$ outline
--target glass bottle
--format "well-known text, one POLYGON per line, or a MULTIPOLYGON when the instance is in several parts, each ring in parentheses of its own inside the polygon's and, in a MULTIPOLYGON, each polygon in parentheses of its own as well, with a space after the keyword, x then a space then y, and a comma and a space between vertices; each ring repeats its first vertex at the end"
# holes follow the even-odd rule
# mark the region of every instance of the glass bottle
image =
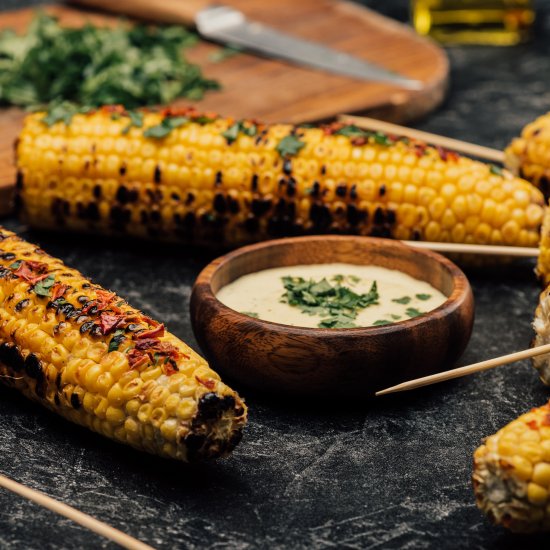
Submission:
POLYGON ((475 44, 512 45, 525 41, 529 38, 535 16, 532 0, 411 0, 411 12, 413 25, 419 34, 428 35, 443 43, 475 44))

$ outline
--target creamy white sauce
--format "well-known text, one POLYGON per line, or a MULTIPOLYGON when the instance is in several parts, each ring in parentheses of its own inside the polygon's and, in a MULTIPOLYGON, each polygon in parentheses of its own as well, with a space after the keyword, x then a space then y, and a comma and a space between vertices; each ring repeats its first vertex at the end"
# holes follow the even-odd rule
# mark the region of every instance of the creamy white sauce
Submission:
POLYGON ((371 326, 378 321, 398 322, 409 319, 414 315, 414 310, 424 313, 436 308, 446 301, 447 297, 428 283, 414 278, 402 272, 372 265, 367 266, 340 263, 291 266, 268 269, 242 276, 219 290, 216 296, 223 304, 239 312, 252 313, 260 319, 290 325, 304 327, 317 327, 323 316, 305 314, 297 307, 281 302, 281 298, 285 293, 282 277, 288 276, 317 281, 325 278, 333 285, 333 276, 342 275, 346 277, 342 285, 349 288, 358 294, 368 293, 373 282, 376 281, 379 295, 379 303, 359 310, 353 323, 359 327, 371 326), (408 303, 398 303, 394 301, 407 297, 411 299, 408 303))

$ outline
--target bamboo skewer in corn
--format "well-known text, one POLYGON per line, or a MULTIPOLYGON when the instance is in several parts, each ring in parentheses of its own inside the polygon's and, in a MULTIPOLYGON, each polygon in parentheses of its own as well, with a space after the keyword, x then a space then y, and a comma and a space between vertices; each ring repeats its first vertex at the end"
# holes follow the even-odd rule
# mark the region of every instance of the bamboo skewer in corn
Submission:
POLYGON ((381 396, 397 392, 406 391, 472 374, 507 364, 525 359, 550 353, 550 343, 525 350, 502 356, 473 364, 465 366, 423 377, 402 383, 376 392, 375 396, 381 396))
POLYGON ((443 253, 464 254, 486 255, 534 258, 537 258, 539 254, 539 249, 535 247, 519 247, 499 245, 481 245, 462 243, 431 242, 421 241, 401 241, 407 245, 413 247, 430 250, 443 253))
POLYGON ((88 529, 116 543, 122 547, 131 550, 154 550, 152 547, 109 525, 64 503, 58 501, 40 492, 12 480, 4 475, 0 475, 0 486, 58 514, 63 516, 88 529))
POLYGON ((390 123, 367 117, 354 116, 344 114, 339 117, 339 121, 349 124, 353 124, 358 127, 363 129, 399 135, 407 137, 434 145, 450 149, 456 152, 468 155, 491 162, 495 162, 500 164, 504 164, 505 158, 504 152, 499 150, 455 139, 390 123))

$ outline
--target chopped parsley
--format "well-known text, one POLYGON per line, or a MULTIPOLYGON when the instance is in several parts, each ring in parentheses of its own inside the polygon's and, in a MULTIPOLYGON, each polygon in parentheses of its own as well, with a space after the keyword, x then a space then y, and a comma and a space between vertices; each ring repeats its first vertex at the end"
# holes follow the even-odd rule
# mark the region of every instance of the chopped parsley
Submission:
POLYGON ((321 328, 352 328, 356 326, 354 322, 360 310, 378 303, 379 296, 376 281, 372 285, 368 293, 358 294, 351 289, 342 285, 342 281, 338 281, 333 285, 325 278, 319 281, 311 280, 307 281, 301 277, 286 276, 281 279, 286 291, 282 297, 282 302, 299 308, 302 313, 324 317, 317 326, 321 328))
POLYGON ((196 123, 200 125, 204 125, 215 121, 218 119, 204 115, 200 115, 192 118, 192 122, 196 123))
POLYGON ((187 117, 183 117, 168 117, 164 118, 160 124, 147 128, 143 133, 144 137, 149 137, 159 139, 161 139, 169 135, 172 130, 181 126, 187 123, 190 119, 187 117))
POLYGON ((235 123, 222 133, 222 135, 226 140, 229 146, 235 141, 236 141, 240 132, 248 136, 252 137, 256 135, 257 131, 256 125, 251 123, 246 124, 242 120, 235 123))
POLYGON ((22 260, 18 260, 16 261, 10 265, 9 266, 10 269, 16 270, 21 266, 22 262, 22 260))
POLYGON ((318 325, 319 328, 355 328, 358 326, 350 320, 350 318, 344 315, 332 317, 322 320, 318 325))
POLYGON ((490 173, 491 173, 498 176, 504 176, 503 169, 493 164, 491 164, 489 165, 490 173))
POLYGON ((197 35, 181 26, 130 25, 124 22, 115 27, 96 26, 90 22, 79 28, 61 26, 55 17, 42 13, 35 17, 25 35, 20 35, 9 29, 0 31, 0 104, 27 107, 47 107, 58 101, 68 101, 76 105, 98 106, 108 104, 124 104, 128 109, 144 105, 166 104, 177 98, 200 99, 206 91, 220 88, 216 81, 204 77, 199 67, 187 61, 183 52, 198 43, 197 35))
POLYGON ((301 141, 298 137, 293 134, 291 134, 281 139, 281 140, 276 147, 276 149, 281 156, 282 157, 294 156, 305 146, 305 142, 301 141))
POLYGON ((55 279, 54 275, 50 274, 45 278, 35 284, 33 289, 36 295, 43 297, 50 297, 51 287, 55 284, 55 279))
POLYGON ((385 325, 392 324, 390 321, 386 320, 377 320, 372 323, 373 326, 381 326, 385 325))
POLYGON ((403 297, 395 299, 392 299, 392 301, 399 304, 406 305, 410 303, 411 301, 411 297, 407 296, 403 296, 403 297))
POLYGON ((64 101, 58 102, 52 101, 45 115, 41 120, 46 126, 52 126, 58 122, 62 122, 67 125, 71 122, 73 116, 78 113, 84 113, 90 110, 88 107, 79 108, 74 104, 64 101))
POLYGON ((117 329, 114 334, 110 342, 109 343, 108 352, 110 352, 118 350, 122 342, 125 338, 123 329, 117 329))
POLYGON ((126 127, 122 131, 123 136, 128 133, 132 127, 142 128, 143 124, 143 113, 136 111, 131 110, 126 113, 130 119, 130 121, 126 127))
POLYGON ((406 309, 405 313, 411 318, 417 317, 423 314, 424 313, 413 307, 410 307, 406 309))
POLYGON ((387 135, 379 131, 375 132, 370 131, 362 129, 353 124, 344 126, 335 132, 335 135, 343 135, 352 139, 355 138, 373 138, 374 142, 378 144, 388 146, 393 144, 393 140, 387 135))
POLYGON ((416 294, 415 297, 420 300, 423 301, 429 300, 432 296, 431 294, 427 294, 419 293, 421 294, 416 294))
POLYGON ((380 132, 376 132, 373 136, 375 143, 382 145, 389 146, 393 143, 391 139, 385 134, 380 132))
POLYGON ((367 137, 372 134, 354 125, 346 125, 335 132, 335 135, 342 135, 348 137, 367 137))

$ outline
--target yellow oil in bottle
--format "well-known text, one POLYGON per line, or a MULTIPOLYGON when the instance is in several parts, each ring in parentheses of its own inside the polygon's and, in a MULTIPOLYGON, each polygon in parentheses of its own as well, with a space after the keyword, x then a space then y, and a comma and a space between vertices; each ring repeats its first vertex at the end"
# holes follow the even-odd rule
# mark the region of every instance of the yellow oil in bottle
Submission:
POLYGON ((447 43, 472 44, 513 45, 524 41, 529 38, 535 16, 532 0, 411 0, 411 8, 413 25, 419 34, 428 35, 441 42, 447 43))

